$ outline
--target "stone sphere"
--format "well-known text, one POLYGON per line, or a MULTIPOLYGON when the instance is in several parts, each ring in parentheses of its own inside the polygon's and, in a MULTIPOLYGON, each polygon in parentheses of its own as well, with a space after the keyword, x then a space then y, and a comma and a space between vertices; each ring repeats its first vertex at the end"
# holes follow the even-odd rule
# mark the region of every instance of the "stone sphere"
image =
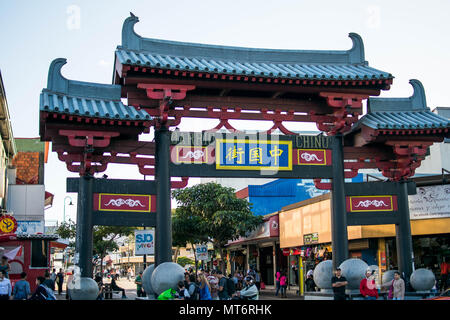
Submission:
POLYGON ((70 296, 72 300, 96 300, 99 292, 97 282, 91 278, 82 277, 80 278, 76 278, 71 281, 67 284, 70 296))
POLYGON ((184 276, 185 270, 179 264, 171 262, 164 262, 156 267, 153 272, 151 276, 151 285, 154 292, 158 297, 164 290, 171 288, 176 290, 178 282, 184 280, 184 276))
POLYGON ((332 288, 331 283, 331 279, 333 276, 333 269, 332 260, 327 260, 320 262, 315 268, 313 274, 314 281, 317 286, 321 289, 330 289, 332 288))
POLYGON ((151 277, 153 272, 155 268, 155 266, 156 265, 152 264, 146 268, 143 273, 142 278, 142 284, 144 291, 148 294, 154 294, 154 292, 151 283, 151 277))
POLYGON ((431 290, 435 283, 435 277, 432 271, 424 268, 421 268, 417 269, 411 274, 410 281, 411 286, 417 291, 427 291, 431 290))
POLYGON ((392 281, 394 278, 394 273, 399 271, 397 270, 389 270, 385 272, 384 272, 382 276, 382 283, 392 282, 392 281))
POLYGON ((365 278, 365 274, 368 268, 367 263, 360 259, 354 258, 345 260, 340 266, 342 275, 346 278, 348 282, 347 289, 354 290, 359 289, 359 286, 362 279, 365 278))

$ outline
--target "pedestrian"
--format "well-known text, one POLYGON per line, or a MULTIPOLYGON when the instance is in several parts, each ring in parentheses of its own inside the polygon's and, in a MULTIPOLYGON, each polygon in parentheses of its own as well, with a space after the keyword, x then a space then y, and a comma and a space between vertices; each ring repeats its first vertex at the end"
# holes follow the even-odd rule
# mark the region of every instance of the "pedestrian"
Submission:
POLYGON ((66 292, 66 300, 70 300, 69 290, 68 289, 68 285, 73 279, 73 272, 74 272, 72 268, 69 268, 66 275, 67 275, 67 279, 66 292))
POLYGON ((219 280, 218 286, 219 285, 218 291, 218 295, 220 300, 229 300, 228 292, 227 279, 220 270, 216 272, 219 280))
POLYGON ((144 297, 145 295, 145 294, 142 288, 142 276, 143 272, 141 270, 137 276, 136 275, 135 281, 137 293, 138 298, 139 297, 144 297))
POLYGON ((185 278, 185 286, 188 291, 190 298, 189 296, 189 300, 199 300, 199 288, 195 281, 196 281, 195 274, 189 274, 189 272, 185 278))
POLYGON ((177 285, 177 295, 178 295, 177 299, 184 300, 189 299, 190 297, 189 293, 185 286, 184 281, 179 281, 177 285))
POLYGON ((295 285, 299 285, 298 278, 298 270, 297 263, 296 265, 295 263, 291 265, 291 268, 293 272, 295 279, 295 285))
POLYGON ((348 283, 347 279, 343 276, 341 274, 341 270, 340 268, 336 268, 335 276, 332 277, 331 282, 333 290, 334 296, 334 300, 346 300, 346 296, 345 291, 348 284, 348 283))
POLYGON ((50 278, 55 284, 56 282, 57 275, 56 273, 56 269, 53 269, 51 275, 50 273, 50 278))
POLYGON ((287 292, 286 294, 287 284, 287 280, 286 273, 282 271, 280 279, 281 297, 283 298, 287 298, 287 292))
POLYGON ((8 262, 8 257, 4 256, 3 255, 1 260, 0 267, 0 271, 5 271, 5 277, 9 279, 9 276, 10 266, 8 262))
POLYGON ((373 275, 374 272, 367 270, 365 276, 365 278, 361 280, 360 285, 360 292, 366 301, 367 300, 377 300, 378 298, 378 290, 377 290, 375 281, 373 275))
POLYGON ((6 277, 7 273, 6 270, 2 269, 4 270, 0 270, 0 300, 9 300, 12 292, 12 289, 10 280, 6 277))
POLYGON ((127 271, 127 279, 130 280, 131 272, 132 270, 130 266, 127 271))
POLYGON ((385 287, 389 287, 388 299, 397 300, 404 300, 405 292, 405 283, 403 279, 401 277, 400 272, 396 271, 394 274, 394 278, 392 281, 385 283, 380 286, 385 287))
POLYGON ((447 261, 446 263, 446 258, 444 257, 442 262, 440 265, 441 283, 440 288, 443 293, 445 291, 447 287, 448 275, 450 267, 450 265, 447 261))
POLYGON ((58 288, 58 295, 61 295, 62 293, 63 284, 64 280, 64 272, 62 268, 60 268, 59 271, 56 276, 56 281, 58 288))
POLYGON ((55 284, 53 280, 52 280, 49 272, 47 271, 46 271, 44 276, 45 280, 43 284, 45 286, 49 288, 53 291, 55 290, 55 284))
POLYGON ((278 294, 280 290, 280 283, 281 273, 279 269, 276 273, 276 291, 275 296, 278 296, 278 294))
POLYGON ((30 296, 30 300, 47 300, 48 296, 48 293, 45 286, 44 285, 45 279, 46 281, 45 277, 39 276, 36 280, 37 287, 35 291, 31 297, 30 296))
POLYGON ((258 289, 258 293, 260 291, 261 275, 259 271, 260 270, 255 270, 255 285, 256 285, 258 289))
POLYGON ((217 277, 215 276, 216 274, 216 270, 212 270, 210 275, 207 278, 207 279, 209 283, 211 292, 210 291, 212 300, 220 300, 218 295, 219 285, 219 281, 217 277))
POLYGON ((206 278, 204 273, 200 273, 198 277, 199 287, 199 296, 200 300, 212 300, 211 293, 211 289, 209 283, 206 278))
POLYGON ((94 280, 96 281, 98 288, 98 294, 96 300, 103 300, 104 293, 103 278, 102 276, 98 274, 98 275, 95 276, 94 280))
POLYGON ((21 279, 15 283, 13 291, 13 299, 16 300, 27 300, 31 293, 29 282, 26 280, 27 276, 28 275, 24 272, 23 271, 20 275, 21 279))
POLYGON ((308 292, 312 292, 316 291, 316 286, 313 277, 313 273, 308 273, 307 275, 307 279, 305 280, 306 290, 308 292))
POLYGON ((125 293, 125 289, 124 289, 120 287, 116 284, 116 278, 114 275, 111 280, 111 287, 113 291, 121 291, 122 293, 122 299, 127 299, 127 297, 125 293))
POLYGON ((259 295, 258 290, 254 282, 254 280, 251 276, 247 276, 244 280, 245 281, 245 285, 243 289, 241 290, 236 292, 232 298, 232 300, 259 300, 259 295))

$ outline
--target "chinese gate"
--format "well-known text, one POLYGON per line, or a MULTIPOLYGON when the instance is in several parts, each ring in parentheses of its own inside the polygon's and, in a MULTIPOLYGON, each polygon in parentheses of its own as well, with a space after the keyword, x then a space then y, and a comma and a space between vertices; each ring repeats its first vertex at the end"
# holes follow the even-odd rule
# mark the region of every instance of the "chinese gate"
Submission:
MULTIPOLYGON (((407 277, 411 272, 411 238, 407 202, 408 180, 424 158, 428 147, 448 136, 449 121, 434 114, 427 107, 423 87, 418 80, 410 80, 414 88, 414 96, 407 98, 370 98, 391 87, 393 75, 370 67, 365 59, 363 42, 359 35, 351 33, 352 49, 340 51, 255 49, 198 44, 144 38, 136 34, 133 28, 139 19, 132 14, 124 22, 122 30, 122 44, 116 48, 113 84, 109 85, 68 80, 60 74, 66 59, 56 59, 50 65, 47 88, 43 89, 40 99, 40 134, 42 140, 52 141, 52 147, 70 171, 79 173, 81 178, 68 184, 68 190, 79 192, 77 243, 92 239, 92 224, 126 223, 123 214, 129 214, 130 221, 139 225, 155 225, 156 265, 171 260, 171 226, 170 189, 185 187, 189 177, 244 177, 313 178, 317 188, 332 190, 332 230, 333 264, 338 265, 348 257, 347 225, 393 223, 398 226, 398 240, 402 248, 400 269, 407 277), (110 190, 119 182, 92 178, 94 174, 105 171, 109 163, 137 165, 141 174, 154 177, 153 181, 127 182, 124 190, 110 190), (379 184, 345 185, 344 179, 356 176, 359 169, 379 169, 390 182, 379 184), (217 119, 218 125, 213 128, 200 128, 202 132, 180 132, 176 127, 186 118, 217 119), (273 127, 256 134, 248 134, 233 127, 229 120, 270 121, 273 127), (286 128, 285 122, 297 123, 314 122, 322 133, 316 136, 302 136, 286 128), (131 212, 130 204, 144 199, 140 197, 129 197, 128 206, 119 195, 146 195, 148 201, 143 212, 131 212), (122 205, 123 212, 105 211, 100 199, 122 205), (151 142, 139 141, 138 135, 153 131, 155 139, 151 142), (363 102, 367 99, 367 113, 363 116, 363 102), (388 206, 383 210, 378 208, 382 203, 388 206), (140 186, 137 191, 132 191, 134 184, 140 186), (219 132, 224 127, 228 133, 219 132)), ((87 258, 92 250, 92 243, 77 248, 87 258)), ((81 267, 82 276, 91 276, 91 266, 86 264, 81 267)))

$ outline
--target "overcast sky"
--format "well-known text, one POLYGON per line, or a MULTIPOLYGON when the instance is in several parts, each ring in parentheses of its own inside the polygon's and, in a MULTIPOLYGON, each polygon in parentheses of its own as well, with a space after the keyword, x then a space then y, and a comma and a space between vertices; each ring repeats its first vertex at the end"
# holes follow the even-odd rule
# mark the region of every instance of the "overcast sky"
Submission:
MULTIPOLYGON (((419 79, 424 85, 429 108, 450 105, 448 101, 450 95, 446 77, 450 72, 449 59, 450 1, 303 1, 299 0, 255 1, 213 1, 194 0, 188 1, 133 1, 90 1, 42 0, 36 1, 0 0, 0 64, 15 137, 39 137, 39 94, 46 85, 49 63, 57 57, 67 58, 68 62, 62 69, 63 75, 69 79, 103 83, 111 83, 113 71, 114 50, 121 42, 121 27, 131 10, 140 20, 134 30, 143 37, 212 44, 279 49, 290 49, 349 50, 352 43, 347 33, 356 32, 363 38, 366 58, 370 66, 393 74, 395 78, 391 89, 380 95, 386 97, 406 97, 412 95, 412 88, 408 83, 409 78, 419 79)), ((46 211, 46 220, 62 220, 65 192, 65 177, 77 175, 68 173, 64 164, 57 160, 56 154, 51 153, 45 168, 45 178, 46 190, 55 194, 54 206, 46 211)), ((143 179, 135 167, 110 165, 106 173, 112 178, 133 179, 143 179)), ((199 131, 199 122, 204 130, 215 126, 216 121, 200 122, 184 120, 181 130, 199 131)), ((74 219, 76 215, 75 206, 66 206, 66 216, 74 219)), ((260 124, 260 129, 269 129, 271 124, 260 124)), ((315 129, 304 125, 295 129, 315 129)), ((236 125, 239 129, 245 129, 239 121, 236 125)), ((76 204, 75 194, 70 195, 76 204)))

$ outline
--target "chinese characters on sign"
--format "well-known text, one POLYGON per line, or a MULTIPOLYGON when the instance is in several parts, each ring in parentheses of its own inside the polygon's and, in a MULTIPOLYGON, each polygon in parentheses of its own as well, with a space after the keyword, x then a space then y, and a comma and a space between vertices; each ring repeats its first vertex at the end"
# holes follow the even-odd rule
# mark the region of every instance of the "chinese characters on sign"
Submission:
POLYGON ((216 169, 253 170, 258 170, 269 169, 276 170, 284 170, 288 171, 292 170, 292 141, 286 141, 249 140, 232 139, 216 139, 216 169))

